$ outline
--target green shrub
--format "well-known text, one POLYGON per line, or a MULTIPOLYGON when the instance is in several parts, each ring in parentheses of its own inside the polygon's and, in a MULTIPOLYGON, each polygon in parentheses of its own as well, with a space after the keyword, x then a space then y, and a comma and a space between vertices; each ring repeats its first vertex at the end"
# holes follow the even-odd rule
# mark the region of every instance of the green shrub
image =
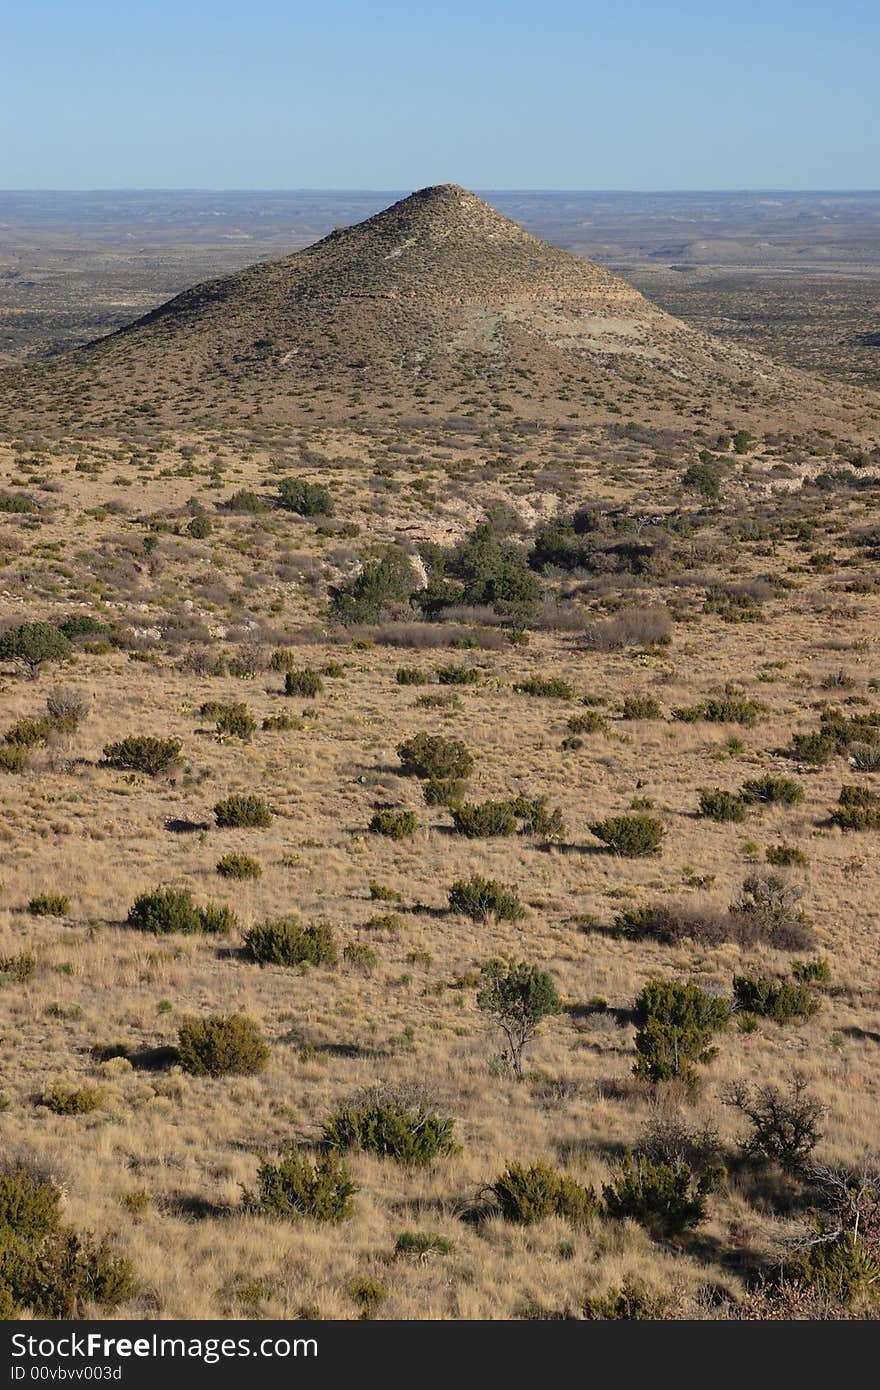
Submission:
POLYGON ((588 710, 584 713, 572 716, 567 722, 567 728, 569 732, 576 735, 598 733, 608 733, 608 722, 597 710, 588 710))
POLYGON ((49 717, 20 719, 16 724, 8 729, 4 736, 5 743, 14 746, 19 746, 26 749, 47 745, 57 729, 55 722, 49 717))
POLYGON ((282 1155, 277 1166, 265 1160, 260 1164, 255 1192, 245 1190, 243 1199, 246 1210, 284 1219, 297 1219, 305 1216, 320 1221, 340 1223, 350 1218, 353 1213, 353 1198, 359 1190, 336 1153, 331 1151, 319 1155, 313 1163, 292 1144, 282 1155))
POLYGON ((621 815, 608 818, 603 821, 591 824, 589 828, 592 834, 606 845, 610 851, 623 857, 632 858, 653 856, 661 853, 664 828, 660 820, 645 812, 631 815, 621 815))
POLYGON ((195 539, 199 540, 207 538, 212 532, 214 528, 214 524, 210 516, 204 512, 200 512, 189 522, 186 529, 188 534, 195 539))
POLYGON ((860 831, 880 828, 880 794, 871 790, 853 785, 844 785, 841 789, 838 806, 831 812, 831 822, 842 829, 860 831))
POLYGON ((704 721, 722 723, 737 723, 747 727, 753 727, 757 722, 758 716, 765 711, 765 706, 756 701, 736 696, 727 696, 710 699, 696 706, 679 708, 672 711, 672 718, 685 722, 704 721))
POLYGON ((550 809, 548 805, 549 797, 545 794, 535 798, 517 797, 510 804, 514 814, 520 822, 520 833, 537 836, 547 840, 558 840, 565 832, 565 824, 561 813, 557 808, 550 809))
POLYGON ((792 736, 790 756, 797 761, 813 766, 825 766, 837 751, 837 742, 833 735, 821 732, 810 732, 808 733, 796 733, 792 736))
POLYGON ((397 1238, 394 1249, 394 1257, 411 1256, 423 1261, 431 1254, 447 1255, 454 1253, 456 1248, 454 1242, 448 1238, 431 1233, 413 1232, 402 1232, 397 1238))
POLYGON ((371 974, 379 964, 379 955, 374 949, 365 943, 347 943, 343 951, 343 960, 349 965, 365 974, 371 974))
POLYGON ((395 679, 398 684, 404 686, 421 686, 427 683, 427 677, 425 673, 418 668, 410 667, 401 667, 396 670, 395 679))
POLYGON ((652 1234, 664 1238, 674 1237, 704 1221, 706 1217, 706 1195, 716 1175, 696 1181, 688 1165, 652 1161, 643 1155, 628 1155, 617 1167, 610 1183, 603 1186, 603 1197, 607 1214, 614 1219, 630 1219, 647 1228, 652 1234))
POLYGON ((264 731, 285 731, 300 730, 304 727, 303 722, 300 718, 283 711, 282 713, 264 718, 261 726, 264 731))
POLYGON ((244 938, 244 946, 251 959, 260 964, 274 964, 292 966, 304 964, 333 966, 337 963, 338 952, 332 927, 326 923, 301 924, 295 916, 268 920, 250 929, 244 938))
POLYGON ((161 887, 138 896, 129 910, 127 920, 128 926, 160 935, 175 933, 191 934, 206 933, 227 934, 237 926, 237 919, 231 909, 210 904, 201 909, 197 907, 188 888, 161 887))
POLYGON ((222 737, 231 737, 249 740, 257 727, 256 721, 251 714, 246 703, 242 702, 225 703, 219 702, 209 702, 202 705, 200 710, 201 716, 215 720, 218 735, 222 737))
POLYGON ((0 771, 12 773, 21 773, 27 768, 27 751, 22 745, 10 745, 8 746, 0 746, 0 771))
POLYGON ((341 1150, 358 1150, 393 1159, 408 1166, 429 1166, 439 1158, 455 1153, 458 1147, 453 1138, 454 1120, 441 1116, 428 1099, 403 1097, 389 1091, 380 1091, 342 1107, 328 1120, 323 1132, 323 1141, 331 1148, 341 1150))
POLYGON ((217 1076, 229 1074, 252 1075, 263 1071, 268 1060, 269 1050, 257 1024, 242 1014, 213 1015, 200 1019, 189 1017, 183 1020, 179 1029, 179 1061, 184 1070, 191 1074, 217 1076))
POLYGON ((574 687, 566 680, 559 678, 547 678, 536 676, 514 684, 512 688, 515 692, 537 697, 552 698, 567 700, 573 699, 575 694, 574 687))
POLYGON ((435 807, 442 806, 452 810, 462 805, 467 789, 467 783, 462 778, 453 778, 439 779, 431 778, 423 782, 422 791, 425 804, 429 807, 435 807))
POLYGON ((738 1009, 752 1014, 770 1018, 780 1025, 797 1018, 802 1019, 810 1018, 817 1013, 820 1007, 820 1001, 805 983, 795 983, 766 976, 736 975, 733 979, 734 998, 738 1009))
POLYGON ((324 690, 324 684, 319 674, 311 668, 306 668, 299 670, 288 670, 285 675, 284 696, 295 696, 305 698, 314 698, 324 690))
POLYGON ((552 1217, 561 1218, 576 1226, 588 1225, 598 1213, 598 1202, 594 1189, 583 1185, 547 1164, 540 1163, 529 1166, 514 1162, 489 1186, 501 1215, 507 1221, 528 1225, 552 1217))
POLYGON ((262 867, 258 861, 246 854, 233 852, 222 857, 217 863, 215 871, 223 877, 238 880, 258 879, 262 874, 262 867))
POLYGON ((413 811, 407 810, 379 809, 374 814, 370 822, 369 829, 374 832, 384 835, 398 841, 412 836, 418 828, 417 816, 413 811))
POLYGON ((420 733, 399 744, 396 750, 405 774, 428 780, 445 782, 451 779, 467 779, 473 768, 473 760, 465 744, 459 739, 448 739, 442 736, 420 733))
POLYGON ((699 793, 700 814, 704 817, 720 822, 741 822, 746 819, 747 809, 745 804, 739 796, 716 787, 712 789, 701 789, 699 793))
POLYGON ((474 685, 479 684, 482 678, 479 669, 459 664, 449 664, 437 668, 436 675, 439 685, 474 685))
POLYGON ((0 988, 7 985, 24 984, 28 983, 34 978, 36 971, 36 957, 28 952, 10 956, 0 957, 0 988))
POLYGON ((448 898, 450 910, 464 914, 476 922, 486 922, 490 917, 498 921, 517 921, 522 917, 524 910, 515 890, 495 880, 489 880, 477 874, 466 880, 457 880, 450 888, 448 898))
POLYGON ((775 867, 805 867, 809 865, 809 856, 797 847, 783 842, 767 848, 765 856, 767 863, 775 867))
POLYGON ((386 611, 406 605, 419 588, 420 576, 407 555, 400 548, 391 546, 380 558, 365 561, 360 574, 332 594, 329 615, 345 624, 376 623, 386 611))
POLYGON ((802 787, 791 778, 768 776, 744 782, 740 792, 741 799, 746 803, 779 804, 791 807, 801 804, 805 798, 802 787))
POLYGON ((100 1107, 103 1098, 101 1091, 90 1087, 67 1089, 61 1082, 56 1082, 46 1091, 41 1094, 39 1103, 58 1115, 76 1115, 89 1113, 100 1107))
POLYGON ((32 678, 38 674, 40 668, 46 661, 65 660, 72 654, 71 643, 66 635, 52 624, 44 622, 28 622, 10 626, 0 636, 0 660, 11 660, 20 662, 26 666, 32 678))
POLYGON ((279 484, 279 502, 282 507, 303 516, 322 516, 329 517, 334 514, 334 505, 332 495, 326 485, 309 482, 303 478, 290 476, 282 479, 279 484))
POLYGON ((238 794, 229 797, 215 804, 214 813, 217 826, 221 828, 266 828, 272 823, 272 812, 265 800, 261 796, 238 794))
POLYGON ((148 736, 130 736, 120 742, 104 746, 103 757, 105 765, 116 769, 138 772, 151 776, 171 773, 180 764, 181 743, 175 739, 164 739, 148 736))
POLYGON ((792 963, 792 973, 796 979, 805 984, 828 984, 831 980, 831 970, 828 961, 822 958, 815 958, 810 960, 798 961, 792 963))
POLYGON ((876 1293, 880 1280, 880 1259, 875 1251, 858 1234, 839 1229, 826 1217, 817 1214, 813 1217, 811 1234, 814 1238, 789 1254, 786 1260, 786 1278, 814 1291, 833 1306, 851 1307, 857 1304, 863 1305, 866 1317, 869 1310, 876 1310, 876 1293))
POLYGON ((71 906, 70 900, 66 895, 60 894, 43 893, 34 897, 28 902, 27 911, 34 916, 66 917, 70 914, 71 906))
POLYGON ((623 720, 654 720, 662 718, 662 708, 659 702, 655 697, 647 695, 625 697, 621 704, 620 713, 623 720))
POLYGON ((583 1308, 585 1320, 620 1320, 627 1321, 646 1320, 657 1321, 664 1320, 672 1302, 670 1295, 653 1290, 639 1280, 625 1280, 622 1285, 610 1289, 603 1295, 586 1298, 583 1308))
POLYGON ((28 1244, 34 1244, 57 1229, 60 1222, 61 1190, 50 1178, 23 1163, 4 1158, 0 1163, 0 1246, 7 1236, 11 1235, 28 1244))
POLYGON ((726 1026, 730 1016, 730 1007, 726 1000, 707 993, 691 982, 652 980, 644 986, 635 1003, 636 1034, 635 1043, 637 1055, 634 1073, 655 1083, 680 1079, 693 1090, 697 1086, 698 1078, 693 1063, 709 1063, 717 1054, 717 1048, 711 1044, 714 1033, 726 1026))
POLYGON ((27 1242, 9 1236, 0 1239, 0 1296, 5 1302, 8 1316, 16 1317, 19 1308, 26 1308, 37 1318, 72 1320, 83 1317, 86 1304, 96 1304, 105 1309, 116 1308, 139 1292, 129 1260, 113 1251, 106 1240, 98 1242, 89 1234, 81 1235, 60 1226, 37 1241, 27 1242))
POLYGON ((500 1028, 507 1042, 509 1059, 518 1080, 523 1080, 522 1058, 525 1047, 535 1034, 543 1020, 562 1011, 562 1004, 552 977, 540 968, 521 961, 492 959, 482 968, 481 979, 476 998, 478 1008, 500 1028))
POLYGON ((517 831, 517 819, 511 801, 487 801, 480 803, 464 803, 451 810, 455 831, 469 838, 483 838, 512 835, 517 831))
POLYGON ((350 1295, 360 1308, 360 1320, 373 1320, 377 1317, 379 1309, 388 1299, 388 1289, 377 1280, 366 1277, 361 1277, 352 1281, 349 1286, 350 1295))

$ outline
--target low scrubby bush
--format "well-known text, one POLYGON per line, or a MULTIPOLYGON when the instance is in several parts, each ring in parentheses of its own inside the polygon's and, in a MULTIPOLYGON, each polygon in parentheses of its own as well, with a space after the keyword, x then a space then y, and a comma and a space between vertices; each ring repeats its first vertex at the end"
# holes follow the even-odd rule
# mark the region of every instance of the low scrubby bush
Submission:
POLYGON ((718 1054, 712 1040, 715 1033, 726 1026, 730 1016, 730 1005, 722 998, 711 995, 692 982, 653 979, 644 986, 635 1004, 637 1062, 634 1067, 635 1074, 654 1082, 681 1080, 691 1089, 696 1089, 698 1079, 694 1063, 709 1063, 718 1054))
POLYGON ((100 1107, 103 1097, 101 1091, 91 1087, 67 1088, 61 1082, 56 1082, 40 1095, 39 1103, 58 1115, 77 1115, 89 1113, 100 1107))
POLYGON ((312 483, 301 477, 288 476, 279 481, 279 500, 281 507, 303 516, 320 516, 329 517, 334 514, 334 505, 332 495, 325 485, 318 483, 312 483))
POLYGON ((467 880, 458 880, 449 888, 448 899, 450 910, 464 914, 476 922, 484 922, 492 918, 498 921, 517 921, 522 917, 524 909, 515 890, 497 881, 475 875, 467 880))
POLYGON ((370 821, 369 830, 384 835, 394 840, 399 841, 414 835, 418 827, 418 820, 416 814, 409 810, 397 810, 387 808, 377 810, 370 821))
POLYGON ((515 692, 537 697, 567 700, 573 699, 575 694, 574 688, 566 679, 535 676, 513 684, 513 688, 515 692))
POLYGON ((784 805, 790 807, 801 804, 804 799, 803 788, 791 778, 766 775, 760 778, 744 781, 739 794, 741 799, 747 804, 784 805))
POLYGON ((588 1225, 598 1214, 599 1204, 594 1189, 583 1185, 548 1164, 539 1163, 528 1166, 521 1163, 512 1163, 489 1187, 501 1216, 507 1221, 523 1225, 529 1225, 553 1217, 565 1220, 576 1226, 588 1225))
POLYGON ((699 793, 700 815, 718 822, 741 822, 745 820, 747 812, 746 805, 738 795, 716 787, 712 789, 701 789, 699 793))
POLYGON ((771 1018, 780 1025, 795 1019, 807 1019, 816 1014, 820 1007, 820 1001, 806 983, 795 983, 766 976, 735 975, 733 979, 733 989, 735 1002, 738 1009, 751 1014, 771 1018))
POLYGON ((404 773, 428 780, 445 782, 451 779, 467 779, 473 768, 473 759, 466 746, 461 740, 445 738, 441 735, 421 733, 399 744, 396 751, 401 761, 404 773))
POLYGON ((333 928, 327 923, 301 924, 296 917, 290 916, 266 921, 251 928, 246 934, 244 940, 245 949, 252 960, 260 964, 272 964, 291 966, 306 964, 334 966, 337 962, 338 954, 333 928))
POLYGON ((262 868, 259 862, 250 856, 242 853, 231 853, 222 857, 217 863, 215 871, 223 877, 236 880, 253 880, 262 876, 262 868))
POLYGON ((266 828, 272 823, 272 812, 265 800, 261 796, 240 794, 231 796, 215 804, 214 811, 217 826, 221 828, 266 828))
POLYGON ((175 933, 190 934, 206 933, 226 935, 237 926, 237 919, 230 908, 210 904, 203 908, 196 906, 189 888, 161 887, 137 896, 128 913, 127 924, 136 929, 160 935, 175 933))
POLYGON ((618 815, 589 825, 590 832, 605 844, 610 851, 623 857, 632 858, 655 856, 661 853, 664 827, 659 819, 645 812, 629 815, 618 815))
POLYGON ((180 764, 181 743, 175 739, 165 739, 148 736, 130 736, 119 742, 105 746, 103 753, 104 765, 117 769, 143 773, 153 777, 173 772, 180 764))
POLYGON ((618 709, 623 720, 656 720, 662 718, 662 708, 658 700, 650 695, 637 695, 625 697, 618 709))
POLYGON ((304 698, 314 698, 324 690, 324 685, 320 675, 314 670, 310 668, 305 668, 298 670, 288 670, 285 675, 284 696, 296 696, 304 698))
POLYGON ((614 1219, 632 1219, 660 1238, 673 1238, 706 1220, 706 1197, 716 1184, 719 1176, 716 1170, 708 1170, 698 1180, 687 1163, 673 1164, 653 1161, 643 1155, 630 1155, 619 1163, 609 1183, 603 1186, 603 1196, 606 1212, 614 1219))
POLYGON ((42 893, 30 899, 27 906, 27 911, 34 916, 47 916, 61 918, 70 915, 71 905, 70 900, 66 895, 51 893, 42 893))
POLYGON ((0 988, 8 985, 27 984, 34 978, 36 971, 36 957, 32 954, 26 952, 10 956, 0 956, 0 988))
POLYGON ((218 1076, 227 1074, 252 1075, 263 1071, 268 1060, 269 1049, 257 1024, 245 1016, 237 1014, 213 1015, 201 1019, 189 1017, 183 1020, 179 1029, 179 1061, 184 1070, 194 1075, 218 1076))
POLYGON ((832 810, 830 818, 832 823, 845 830, 870 830, 880 828, 880 794, 872 790, 854 785, 844 785, 841 789, 838 806, 832 810))
POLYGON ((323 1142, 331 1148, 341 1150, 354 1149, 394 1159, 409 1166, 426 1166, 458 1150, 453 1136, 454 1120, 439 1114, 432 1102, 425 1097, 413 1097, 382 1089, 342 1107, 333 1114, 324 1127, 323 1142))
POLYGON ((285 1219, 309 1218, 339 1224, 353 1216, 353 1199, 358 1189, 338 1155, 331 1151, 318 1155, 313 1162, 292 1144, 282 1155, 277 1165, 265 1160, 260 1163, 255 1191, 245 1190, 242 1203, 247 1211, 285 1219))

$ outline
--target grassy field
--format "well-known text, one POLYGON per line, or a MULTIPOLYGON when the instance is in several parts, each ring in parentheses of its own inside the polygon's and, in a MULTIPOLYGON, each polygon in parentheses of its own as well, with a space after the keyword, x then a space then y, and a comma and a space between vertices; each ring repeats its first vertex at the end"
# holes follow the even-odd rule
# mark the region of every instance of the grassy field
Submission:
MULTIPOLYGON (((848 720, 880 713, 876 572, 877 449, 791 434, 731 443, 610 429, 463 432, 454 424, 412 434, 389 427, 268 434, 5 445, 0 454, 4 516, 3 625, 93 618, 64 661, 43 661, 32 678, 14 658, 1 663, 2 731, 43 715, 53 690, 82 696, 89 714, 30 743, 17 769, 0 772, 3 1140, 8 1153, 48 1164, 69 1227, 104 1235, 131 1262, 132 1290, 112 1315, 170 1317, 479 1318, 582 1316, 627 1286, 671 1316, 741 1316, 817 1202, 809 1174, 743 1156, 748 1121, 725 1099, 736 1082, 787 1088, 798 1075, 821 1110, 814 1160, 855 1171, 880 1131, 877 829, 843 830, 829 821, 843 785, 879 787, 840 744, 821 766, 792 756, 792 735, 818 729, 823 707, 848 720), (343 1155, 358 1192, 344 1225, 244 1211, 242 1193, 291 1140, 313 1159, 332 1113, 377 1086, 405 1098, 419 1092, 453 1122, 457 1151, 421 1168, 359 1150, 343 1155), (502 1218, 486 1191, 512 1162, 549 1164, 601 1195, 628 1152, 644 1153, 676 1124, 727 1173, 706 1198, 703 1218, 674 1236, 599 1209, 585 1225, 554 1214, 527 1225, 502 1218), (812 1016, 781 1023, 740 1009, 716 1036, 717 1058, 698 1065, 699 1093, 634 1075, 635 998, 651 978, 693 981, 713 997, 732 998, 735 974, 790 979, 793 961, 826 960, 812 1016), (512 549, 541 591, 519 605, 460 599, 427 622, 410 601, 390 601, 374 621, 339 622, 331 596, 387 545, 413 558, 419 581, 489 513, 491 543, 512 549), (796 952, 685 935, 673 945, 613 930, 621 913, 652 905, 722 919, 750 876, 771 871, 793 886, 816 941, 796 952), (401 766, 398 745, 422 731, 464 741, 473 758, 467 802, 545 797, 565 823, 555 834, 468 838, 401 766), (503 1035, 476 1003, 481 969, 493 956, 522 959, 550 973, 563 1003, 527 1046, 521 1083, 505 1063, 503 1035), (254 1076, 190 1074, 176 1056, 182 1019, 231 1013, 254 1019, 269 1045, 267 1067, 254 1076), (257 965, 242 947, 250 928, 285 915, 331 925, 339 955, 334 966, 257 965), (162 885, 189 888, 197 905, 228 905, 237 922, 226 935, 143 932, 126 921, 136 896, 162 885), (527 563, 548 524, 590 503, 604 515, 583 565, 527 563), (516 922, 475 921, 449 908, 450 885, 475 873, 513 887, 524 909, 516 922), (699 812, 701 788, 732 792, 766 775, 796 783, 796 804, 744 805, 742 819, 719 822, 699 812), (611 853, 589 828, 608 816, 658 817, 663 852, 639 859, 611 853), (180 742, 177 765, 156 777, 107 765, 107 746, 140 734, 180 742), (277 506, 278 479, 295 474, 330 487, 334 516, 301 516, 277 506), (264 797, 273 815, 264 829, 217 827, 214 805, 237 793, 264 797), (673 716, 715 698, 754 703, 748 723, 673 716), (209 703, 245 704, 256 726, 245 739, 218 733, 209 703), (399 842, 368 828, 378 807, 414 811, 417 829, 399 842), (314 698, 284 694, 285 665, 324 673, 314 698), (65 1095, 96 1091, 96 1106, 70 1115, 44 1103, 56 1083, 65 1095), (258 861, 260 877, 230 881, 215 866, 233 852, 258 861), (416 1259, 395 1249, 405 1231, 445 1239, 416 1259), (719 490, 685 475, 707 445, 719 490), (536 677, 569 683, 555 698, 515 689, 536 677), (653 696, 652 717, 623 717, 624 700, 653 696), (766 851, 794 846, 802 862, 774 870, 766 851), (33 956, 32 978, 9 979, 8 961, 33 956), (399 684, 400 667, 418 671, 425 683, 399 684), (66 900, 40 916, 41 894, 66 900)), ((812 1289, 809 1317, 865 1309, 871 1279, 841 1304, 812 1289)))

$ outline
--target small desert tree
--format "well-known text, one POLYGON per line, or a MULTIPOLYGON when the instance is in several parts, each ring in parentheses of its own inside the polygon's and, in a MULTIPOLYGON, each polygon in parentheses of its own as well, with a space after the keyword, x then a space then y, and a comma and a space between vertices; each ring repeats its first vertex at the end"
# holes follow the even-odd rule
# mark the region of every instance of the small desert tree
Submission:
POLYGON ((35 678, 43 664, 48 661, 65 659, 70 656, 72 649, 70 642, 64 633, 50 623, 42 622, 32 622, 15 625, 7 629, 0 637, 0 659, 15 660, 26 666, 31 677, 35 678))
POLYGON ((548 973, 524 961, 517 962, 493 959, 483 967, 482 980, 476 996, 478 1008, 496 1023, 505 1035, 515 1076, 519 1080, 523 1079, 522 1056, 526 1045, 534 1035, 544 1018, 561 1012, 562 1006, 554 981, 548 973))

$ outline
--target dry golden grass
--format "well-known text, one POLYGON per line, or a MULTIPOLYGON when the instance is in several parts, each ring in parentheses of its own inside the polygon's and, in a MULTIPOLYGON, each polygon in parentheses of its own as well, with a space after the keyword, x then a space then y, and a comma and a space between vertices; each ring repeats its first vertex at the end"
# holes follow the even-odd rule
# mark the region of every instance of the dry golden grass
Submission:
MULTIPOLYGON (((32 582, 3 588, 3 618, 16 620, 95 610, 156 626, 192 594, 190 614, 221 633, 243 606, 234 598, 210 608, 194 587, 208 574, 232 591, 281 548, 325 567, 319 584, 267 579, 244 605, 255 620, 299 630, 299 665, 344 664, 315 702, 282 698, 283 676, 261 669, 252 680, 187 673, 161 644, 154 664, 118 651, 84 655, 31 681, 7 669, 0 682, 2 729, 39 710, 58 683, 88 696, 92 713, 76 734, 33 756, 24 775, 0 774, 0 957, 31 949, 39 961, 33 983, 3 989, 4 1144, 47 1157, 65 1188, 65 1217, 80 1228, 117 1233, 144 1290, 121 1314, 154 1317, 355 1316, 350 1280, 370 1274, 389 1288, 383 1316, 409 1318, 509 1318, 530 1308, 579 1310, 585 1297, 637 1276, 692 1300, 706 1283, 739 1294, 754 1263, 769 1263, 790 1221, 735 1174, 696 1236, 664 1249, 630 1223, 576 1231, 555 1220, 524 1230, 493 1220, 478 1229, 459 1220, 462 1207, 512 1159, 553 1161, 600 1188, 614 1159, 637 1140, 656 1099, 632 1080, 633 1026, 615 1021, 651 975, 691 978, 729 992, 733 972, 788 969, 788 957, 765 951, 623 942, 583 924, 608 925, 620 908, 665 898, 726 907, 767 847, 784 839, 809 854, 804 901, 834 975, 819 1015, 804 1025, 725 1032, 688 1123, 713 1122, 732 1153, 742 1126, 718 1095, 732 1079, 784 1082, 800 1071, 826 1108, 822 1157, 852 1164, 880 1133, 877 836, 829 830, 826 813, 850 775, 843 759, 800 775, 804 804, 752 813, 741 826, 696 817, 699 786, 736 788, 762 771, 792 775, 780 752, 794 729, 815 727, 823 678, 844 665, 873 709, 878 597, 827 600, 822 576, 800 575, 800 587, 767 605, 766 623, 734 626, 708 614, 675 626, 672 647, 656 653, 589 653, 577 635, 534 633, 527 647, 464 653, 485 671, 452 712, 418 706, 424 689, 396 685, 397 666, 435 667, 462 654, 358 645, 320 635, 326 578, 350 572, 353 560, 332 551, 402 534, 417 540, 457 537, 491 500, 508 496, 536 517, 582 493, 655 505, 666 484, 639 460, 607 477, 590 458, 539 487, 527 465, 548 445, 541 439, 496 475, 463 487, 417 461, 395 462, 396 491, 375 492, 375 440, 328 432, 308 438, 330 461, 311 473, 331 481, 342 517, 364 527, 358 539, 322 538, 314 524, 272 513, 262 527, 228 515, 206 542, 162 532, 153 570, 143 551, 144 517, 181 518, 191 496, 209 504, 238 487, 271 484, 270 450, 209 441, 188 478, 170 445, 148 464, 122 450, 100 476, 73 472, 74 452, 37 455, 53 509, 36 531, 16 524, 10 562, 32 582), (359 1155, 349 1164, 359 1186, 354 1218, 342 1228, 263 1221, 236 1211, 262 1151, 316 1138, 334 1106, 368 1084, 420 1082, 454 1118, 462 1152, 424 1173, 359 1155), (191 886, 196 899, 232 905, 242 928, 286 912, 334 923, 340 943, 371 943, 380 957, 376 970, 259 968, 240 957, 237 939, 143 937, 124 924, 135 895, 161 883, 191 886), (472 799, 546 793, 566 818, 565 842, 547 849, 527 839, 467 840, 452 833, 448 813, 424 807, 417 781, 400 776, 397 742, 425 728, 463 738, 475 756, 472 799), (546 1023, 525 1058, 531 1078, 519 1085, 490 1065, 501 1045, 475 1007, 473 976, 495 954, 524 956, 551 971, 567 1003, 607 999, 608 1013, 567 1013, 546 1023), (238 1010, 258 1020, 272 1046, 268 1070, 256 1078, 203 1079, 94 1057, 99 1044, 151 1048, 174 1043, 181 1016, 238 1010), (769 707, 755 728, 616 719, 624 695, 654 693, 667 713, 730 683, 769 707), (601 851, 588 823, 627 809, 635 796, 651 798, 667 829, 662 858, 625 861, 601 851), (528 910, 521 923, 478 926, 445 910, 448 885, 474 871, 516 885, 528 910), (534 673, 559 675, 608 702, 610 727, 568 753, 560 747, 576 703, 516 695, 512 683, 534 673), (104 745, 134 732, 180 738, 186 765, 172 780, 132 776, 98 765, 104 745), (262 794, 276 811, 268 830, 216 830, 212 805, 237 790, 262 794), (198 707, 207 700, 246 700, 259 725, 251 742, 218 741, 198 707), (104 1103, 87 1116, 55 1116, 33 1099, 55 1080, 100 1087, 104 1103), (421 828, 400 845, 366 830, 377 801, 417 810, 421 828), (415 1228, 451 1237, 456 1252, 416 1263, 392 1257, 397 1234, 415 1228), (230 884, 214 868, 230 850, 254 855, 264 868, 259 881, 230 884), (65 920, 31 917, 26 904, 39 892, 66 893, 73 906, 65 920), (95 562, 134 552, 136 569, 122 590, 95 562), (282 711, 304 715, 302 730, 262 732, 262 719, 282 711), (216 447, 226 455, 222 491, 211 489, 207 463, 216 447), (370 901, 371 879, 396 890, 400 903, 370 901), (403 918, 398 934, 367 925, 387 910, 403 918), (567 1081, 561 1101, 547 1100, 547 1078, 567 1081), (167 829, 172 819, 210 826, 187 834, 167 829), (141 1191, 150 1199, 139 1214, 124 1202, 141 1191), (126 518, 105 509, 120 498, 132 509, 126 518), (408 484, 428 477, 429 498, 408 484)), ((779 573, 803 559, 783 545, 766 564, 779 573)), ((11 450, 4 452, 4 487, 21 482, 11 450)), ((480 463, 493 456, 493 440, 472 450, 480 463)), ((767 490, 759 455, 752 486, 767 490)))

